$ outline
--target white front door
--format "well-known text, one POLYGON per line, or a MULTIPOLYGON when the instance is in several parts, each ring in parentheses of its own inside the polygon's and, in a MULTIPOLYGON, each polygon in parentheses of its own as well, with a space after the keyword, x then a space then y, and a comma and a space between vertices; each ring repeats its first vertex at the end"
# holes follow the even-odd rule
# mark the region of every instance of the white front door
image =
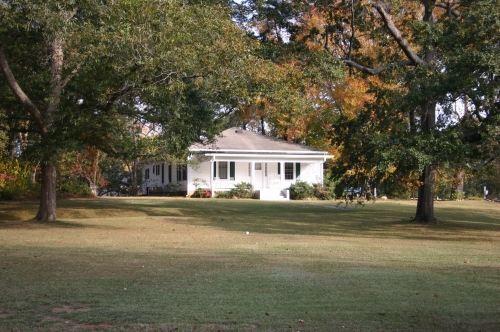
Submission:
POLYGON ((264 176, 264 163, 256 162, 254 164, 254 182, 253 184, 255 189, 259 189, 265 187, 263 186, 264 182, 263 180, 264 176))

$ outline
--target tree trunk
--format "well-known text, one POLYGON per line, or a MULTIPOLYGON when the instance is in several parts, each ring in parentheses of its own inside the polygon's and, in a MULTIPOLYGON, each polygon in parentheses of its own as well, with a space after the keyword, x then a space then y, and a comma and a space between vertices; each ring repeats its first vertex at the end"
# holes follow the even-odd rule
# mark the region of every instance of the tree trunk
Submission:
POLYGON ((416 214, 413 220, 417 222, 432 223, 436 223, 437 221, 434 215, 434 189, 436 170, 435 166, 431 165, 424 168, 422 172, 420 180, 423 184, 419 186, 418 191, 418 197, 416 214))
POLYGON ((36 219, 40 221, 56 221, 56 167, 54 162, 48 161, 44 161, 41 166, 41 193, 39 210, 37 214, 36 219))
MULTIPOLYGON (((421 184, 418 190, 418 198, 416 214, 413 220, 419 222, 432 223, 436 223, 437 221, 434 215, 434 192, 436 169, 436 165, 427 165, 423 171, 420 180, 421 184)), ((435 127, 436 102, 428 101, 421 105, 421 128, 423 132, 433 130, 435 127)))
POLYGON ((38 166, 39 164, 37 163, 36 165, 31 168, 30 173, 30 185, 34 186, 36 183, 36 177, 38 166))
MULTIPOLYGON (((432 223, 436 223, 437 221, 434 215, 434 193, 436 169, 436 165, 429 165, 424 168, 421 177, 421 185, 419 186, 417 208, 416 214, 413 220, 419 222, 432 223)), ((421 104, 421 128, 422 132, 432 132, 435 128, 436 107, 437 103, 431 99, 428 99, 427 101, 421 104)), ((434 1, 424 0, 424 12, 423 21, 427 23, 431 27, 434 23, 434 18, 433 13, 434 1)), ((425 52, 424 63, 430 66, 436 59, 436 53, 437 49, 435 41, 431 39, 429 40, 430 48, 425 52)))
POLYGON ((465 172, 462 170, 457 170, 454 175, 453 187, 452 188, 451 192, 450 199, 457 199, 457 198, 464 190, 464 180, 465 172))

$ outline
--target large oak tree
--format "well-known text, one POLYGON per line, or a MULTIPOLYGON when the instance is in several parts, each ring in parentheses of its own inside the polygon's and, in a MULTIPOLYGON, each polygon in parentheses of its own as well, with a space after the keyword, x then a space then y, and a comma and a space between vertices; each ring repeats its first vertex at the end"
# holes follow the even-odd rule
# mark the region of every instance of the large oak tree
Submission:
MULTIPOLYGON (((367 81, 372 87, 369 91, 377 100, 368 100, 358 111, 365 114, 355 121, 364 123, 360 128, 370 128, 356 146, 360 151, 347 151, 365 162, 368 158, 373 167, 378 160, 380 166, 404 168, 408 171, 421 171, 417 208, 414 220, 422 222, 434 222, 434 185, 437 165, 442 162, 463 160, 471 162, 479 156, 470 150, 485 150, 484 163, 499 155, 494 148, 498 143, 497 131, 498 97, 499 85, 498 72, 499 0, 469 1, 394 0, 390 1, 333 0, 297 1, 266 0, 245 2, 254 22, 259 22, 275 35, 281 36, 283 43, 302 42, 314 50, 327 53, 344 62, 351 78, 367 81), (457 105, 465 105, 463 111, 453 112, 457 105), (369 82, 369 77, 378 77, 378 82, 369 82), (395 91, 399 96, 388 98, 395 91)), ((350 120, 339 107, 340 103, 334 97, 330 99, 332 108, 338 108, 339 120, 350 120)), ((343 136, 345 147, 358 138, 352 134, 343 136)), ((337 122, 331 125, 341 132, 349 124, 337 122)))
POLYGON ((219 119, 235 107, 251 73, 248 69, 257 67, 251 55, 253 44, 232 20, 225 3, 215 1, 202 4, 188 1, 138 0, 121 0, 111 1, 89 0, 68 1, 52 0, 43 1, 10 0, 0 3, 0 66, 2 73, 0 84, 6 85, 19 104, 17 108, 3 103, 2 107, 29 119, 32 143, 29 154, 41 162, 42 186, 40 206, 36 219, 44 221, 56 220, 56 165, 61 151, 83 144, 118 153, 119 145, 113 145, 125 124, 138 119, 147 123, 160 124, 158 139, 164 146, 163 151, 174 153, 181 151, 193 141, 213 138, 219 131, 219 119))

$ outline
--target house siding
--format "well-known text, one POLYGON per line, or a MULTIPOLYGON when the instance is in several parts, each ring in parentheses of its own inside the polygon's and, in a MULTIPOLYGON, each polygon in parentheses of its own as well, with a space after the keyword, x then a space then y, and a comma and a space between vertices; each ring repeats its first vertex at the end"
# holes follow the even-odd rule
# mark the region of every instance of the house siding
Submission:
MULTIPOLYGON (((257 160, 252 162, 247 160, 226 160, 230 169, 230 163, 234 161, 234 181, 230 176, 230 171, 228 168, 228 179, 219 179, 219 168, 220 162, 218 159, 214 164, 216 168, 215 172, 216 176, 211 180, 215 191, 230 190, 236 184, 243 182, 252 183, 255 189, 266 188, 285 189, 297 181, 297 173, 298 175, 297 164, 300 169, 299 180, 313 184, 322 182, 322 163, 317 161, 305 162, 292 162, 293 166, 293 179, 285 180, 284 175, 278 174, 278 170, 280 162, 274 161, 257 160), (261 170, 255 170, 255 163, 261 163, 261 170), (251 165, 249 176, 249 164, 251 165), (267 165, 267 177, 266 174, 266 163, 267 165), (252 173, 253 175, 253 184, 252 181, 252 173)), ((196 189, 193 183, 195 179, 203 179, 208 184, 202 188, 209 189, 211 179, 206 175, 213 174, 210 165, 211 161, 206 161, 193 166, 189 166, 190 170, 189 182, 186 189, 188 194, 193 193, 196 189)))

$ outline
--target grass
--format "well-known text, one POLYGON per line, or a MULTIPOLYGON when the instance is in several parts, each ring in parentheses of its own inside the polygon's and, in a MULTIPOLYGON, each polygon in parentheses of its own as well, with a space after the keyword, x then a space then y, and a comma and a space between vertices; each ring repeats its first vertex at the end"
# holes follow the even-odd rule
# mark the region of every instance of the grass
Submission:
POLYGON ((185 199, 173 198, 138 198, 134 199, 95 199, 63 200, 58 203, 58 222, 43 224, 27 220, 36 214, 37 202, 0 202, 0 331, 219 331, 500 331, 500 204, 488 202, 436 202, 437 225, 425 225, 408 222, 415 209, 415 202, 379 202, 362 207, 339 209, 334 202, 263 202, 252 200, 185 199))

